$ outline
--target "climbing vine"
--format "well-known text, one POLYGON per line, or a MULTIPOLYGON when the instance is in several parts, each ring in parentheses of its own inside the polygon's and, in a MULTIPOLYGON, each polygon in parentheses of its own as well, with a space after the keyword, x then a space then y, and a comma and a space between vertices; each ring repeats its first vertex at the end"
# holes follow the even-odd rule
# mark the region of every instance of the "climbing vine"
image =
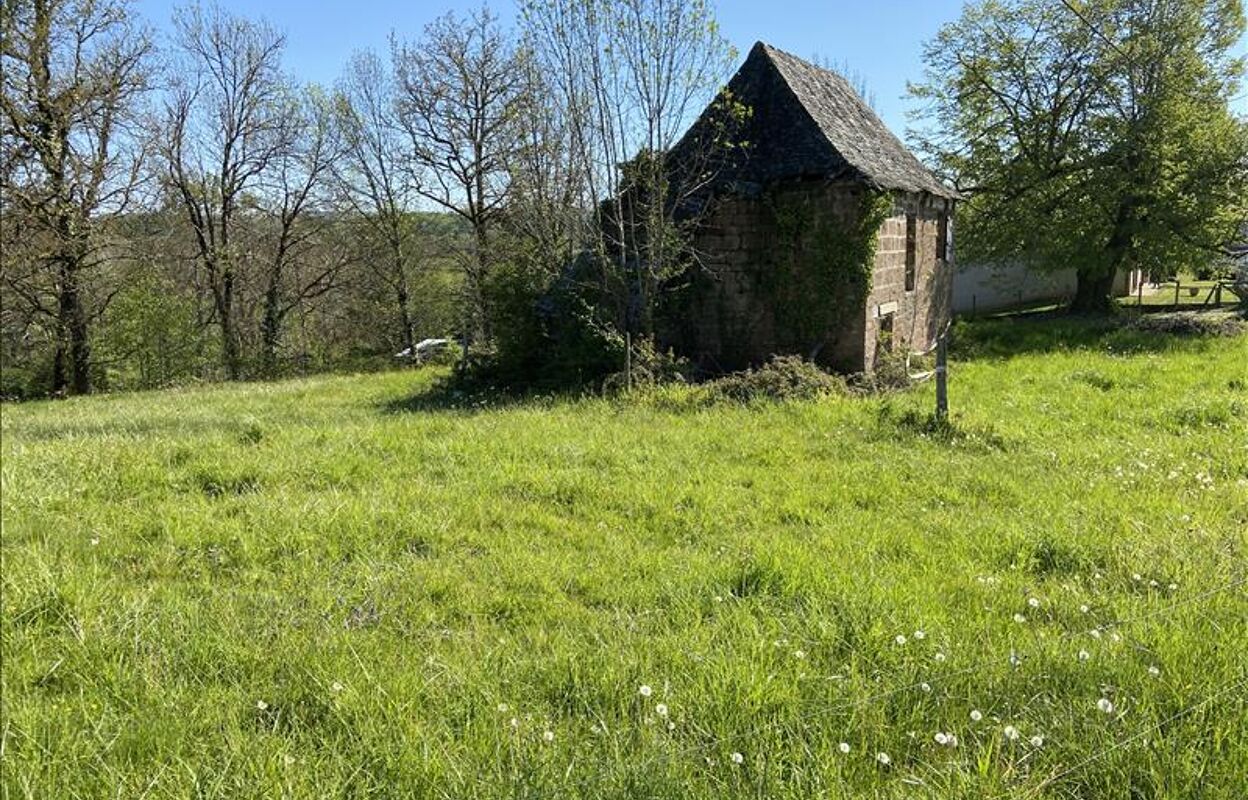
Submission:
POLYGON ((880 227, 893 211, 893 201, 888 193, 865 191, 851 220, 838 215, 824 194, 772 194, 764 202, 772 217, 774 238, 760 255, 759 288, 765 301, 777 309, 778 334, 783 343, 814 359, 856 313, 860 315, 870 290, 880 227))

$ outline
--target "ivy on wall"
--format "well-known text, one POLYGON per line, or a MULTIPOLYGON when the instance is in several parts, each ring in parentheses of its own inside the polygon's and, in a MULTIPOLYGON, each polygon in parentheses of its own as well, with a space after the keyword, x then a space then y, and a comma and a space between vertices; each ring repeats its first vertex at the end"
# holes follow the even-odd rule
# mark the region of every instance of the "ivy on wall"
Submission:
POLYGON ((826 193, 799 192, 768 195, 763 202, 771 217, 773 236, 759 257, 759 287, 763 301, 777 309, 778 338, 810 359, 816 359, 856 315, 861 315, 871 287, 880 226, 893 212, 893 198, 886 192, 863 191, 857 211, 849 220, 837 214, 826 193))

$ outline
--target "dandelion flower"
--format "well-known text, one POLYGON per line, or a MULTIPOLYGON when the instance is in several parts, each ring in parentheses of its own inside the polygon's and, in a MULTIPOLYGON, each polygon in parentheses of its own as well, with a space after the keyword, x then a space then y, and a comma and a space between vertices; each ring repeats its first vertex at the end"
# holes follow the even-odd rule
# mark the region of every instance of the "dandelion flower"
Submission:
POLYGON ((1149 584, 1150 588, 1158 588, 1159 584, 1155 579, 1150 579, 1149 584))
POLYGON ((1168 589, 1173 592, 1173 591, 1177 591, 1178 587, 1177 583, 1171 583, 1168 585, 1168 589))
POLYGON ((897 645, 904 645, 906 642, 906 638, 903 634, 899 634, 895 637, 895 641, 897 645))
POLYGON ((648 685, 643 684, 639 688, 638 693, 643 697, 649 697, 653 694, 653 689, 648 685))
POLYGON ((718 603, 722 603, 724 598, 718 595, 714 597, 714 602, 718 603))
POLYGON ((93 536, 90 541, 91 546, 98 546, 100 541, 99 537, 93 536))
POLYGON ((656 714, 661 717, 665 717, 668 715, 669 711, 668 707, 664 703, 660 703, 656 705, 655 710, 656 714))
POLYGON ((843 754, 846 754, 850 753, 851 749, 850 745, 846 742, 841 742, 838 746, 839 751, 843 754))
POLYGON ((730 754, 730 758, 734 764, 741 765, 744 761, 744 757, 742 753, 738 752, 734 752, 730 754))
POLYGON ((1158 677, 1160 674, 1160 669, 1154 665, 1150 665, 1148 668, 1148 672, 1150 676, 1154 677, 1158 677))
POLYGON ((1031 745, 1036 748, 1039 748, 1043 745, 1044 741, 1043 737, 1039 735, 1034 735, 1029 740, 1031 745))
POLYGON ((921 690, 926 693, 930 693, 932 688, 930 684, 926 682, 924 682, 919 685, 921 690))
POLYGON ((513 717, 509 721, 509 725, 513 728, 518 728, 520 724, 519 718, 513 717))
POLYGON ((937 732, 934 736, 936 743, 942 746, 948 744, 948 737, 945 733, 941 732, 937 732))
POLYGON ((1026 618, 1023 614, 1019 613, 1014 613, 1013 618, 1014 622, 1022 624, 1026 622, 1026 618))
POLYGON ((936 652, 933 657, 934 660, 939 663, 943 663, 946 659, 945 653, 941 652, 936 652))
POLYGON ((1089 651, 1081 649, 1078 653, 1078 661, 1087 661, 1090 657, 1089 651))
POLYGON ((1101 639, 1101 630, 1093 628, 1095 629, 1090 630, 1089 633, 1090 636, 1095 639, 1101 639))
POLYGON ((1133 573, 1132 578, 1133 581, 1137 582, 1141 580, 1142 576, 1138 573, 1133 573))
POLYGON ((669 731, 675 730, 676 726, 674 722, 668 721, 667 726, 667 727, 669 731))
POLYGON ((795 650, 793 656, 797 659, 804 659, 806 655, 805 651, 801 650, 795 650))
POLYGON ((1020 734, 1017 728, 1012 725, 1008 725, 1003 729, 1003 733, 1006 739, 1013 741, 1017 740, 1020 734))
POLYGON ((552 742, 555 737, 554 732, 550 730, 546 730, 542 735, 543 740, 547 742, 552 742))
POLYGON ((1079 607, 1080 612, 1086 614, 1090 612, 1090 608, 1088 605, 1084 604, 1079 607))
POLYGON ((1039 608, 1040 604, 1040 600, 1036 597, 1032 597, 1027 600, 1029 607, 1035 609, 1039 608))
POLYGON ((261 711, 265 711, 269 708, 269 704, 263 700, 258 700, 256 703, 256 708, 261 711))
POLYGON ((1102 697, 1097 701, 1096 708, 1106 714, 1112 714, 1114 710, 1114 704, 1107 698, 1102 697))
POLYGON ((970 713, 970 719, 974 722, 980 722, 983 717, 982 713, 977 709, 973 709, 970 713))
POLYGON ((925 639, 925 631, 919 630, 914 631, 913 637, 917 640, 921 640, 925 639))
POLYGON ((887 766, 891 764, 891 757, 885 752, 881 751, 876 753, 875 757, 878 763, 882 765, 887 766))

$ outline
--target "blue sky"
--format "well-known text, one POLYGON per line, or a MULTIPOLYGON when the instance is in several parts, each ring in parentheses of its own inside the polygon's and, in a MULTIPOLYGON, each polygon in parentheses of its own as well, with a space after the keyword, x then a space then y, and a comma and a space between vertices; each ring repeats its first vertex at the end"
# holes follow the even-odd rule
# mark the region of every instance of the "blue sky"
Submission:
MULTIPOLYGON (((959 16, 963 0, 720 0, 717 14, 723 33, 738 49, 742 58, 757 39, 806 58, 818 55, 864 76, 874 98, 877 112, 894 132, 904 136, 906 113, 914 104, 905 98, 906 82, 922 78, 922 44, 933 36, 942 24, 959 16)), ((332 84, 354 49, 371 48, 384 53, 391 30, 406 38, 417 37, 426 23, 447 12, 479 7, 479 0, 358 0, 354 2, 291 0, 219 0, 219 4, 236 13, 266 19, 288 35, 287 69, 302 80, 332 84)), ((173 9, 181 0, 138 0, 137 8, 157 29, 168 30, 173 9)), ((513 0, 500 0, 489 4, 505 21, 515 18, 513 0)), ((1240 112, 1248 114, 1248 97, 1237 102, 1240 112)))

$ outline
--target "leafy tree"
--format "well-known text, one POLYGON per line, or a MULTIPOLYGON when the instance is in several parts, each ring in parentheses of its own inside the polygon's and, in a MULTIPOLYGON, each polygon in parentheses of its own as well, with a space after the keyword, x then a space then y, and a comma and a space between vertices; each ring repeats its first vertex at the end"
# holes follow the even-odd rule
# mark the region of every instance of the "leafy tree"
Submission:
POLYGON ((113 254, 100 226, 102 219, 124 213, 140 185, 145 139, 135 127, 148 87, 152 46, 148 30, 131 21, 129 3, 124 0, 5 0, 0 8, 0 121, 0 176, 3 193, 2 212, 6 253, 2 273, 6 293, 26 308, 24 334, 50 321, 54 354, 50 383, 52 392, 88 393, 92 387, 91 323, 102 315, 112 294, 109 288, 93 287, 91 278, 113 254))
POLYGON ((1246 64, 1234 47, 1246 25, 1239 0, 981 0, 966 6, 960 19, 945 26, 925 49, 926 80, 911 91, 928 103, 919 116, 929 124, 916 134, 921 146, 968 197, 962 208, 960 245, 966 260, 1021 260, 1043 269, 1074 267, 1077 273, 1076 311, 1108 309, 1113 278, 1119 270, 1138 268, 1164 273, 1211 258, 1231 241, 1248 202, 1248 127, 1229 110, 1246 64))

